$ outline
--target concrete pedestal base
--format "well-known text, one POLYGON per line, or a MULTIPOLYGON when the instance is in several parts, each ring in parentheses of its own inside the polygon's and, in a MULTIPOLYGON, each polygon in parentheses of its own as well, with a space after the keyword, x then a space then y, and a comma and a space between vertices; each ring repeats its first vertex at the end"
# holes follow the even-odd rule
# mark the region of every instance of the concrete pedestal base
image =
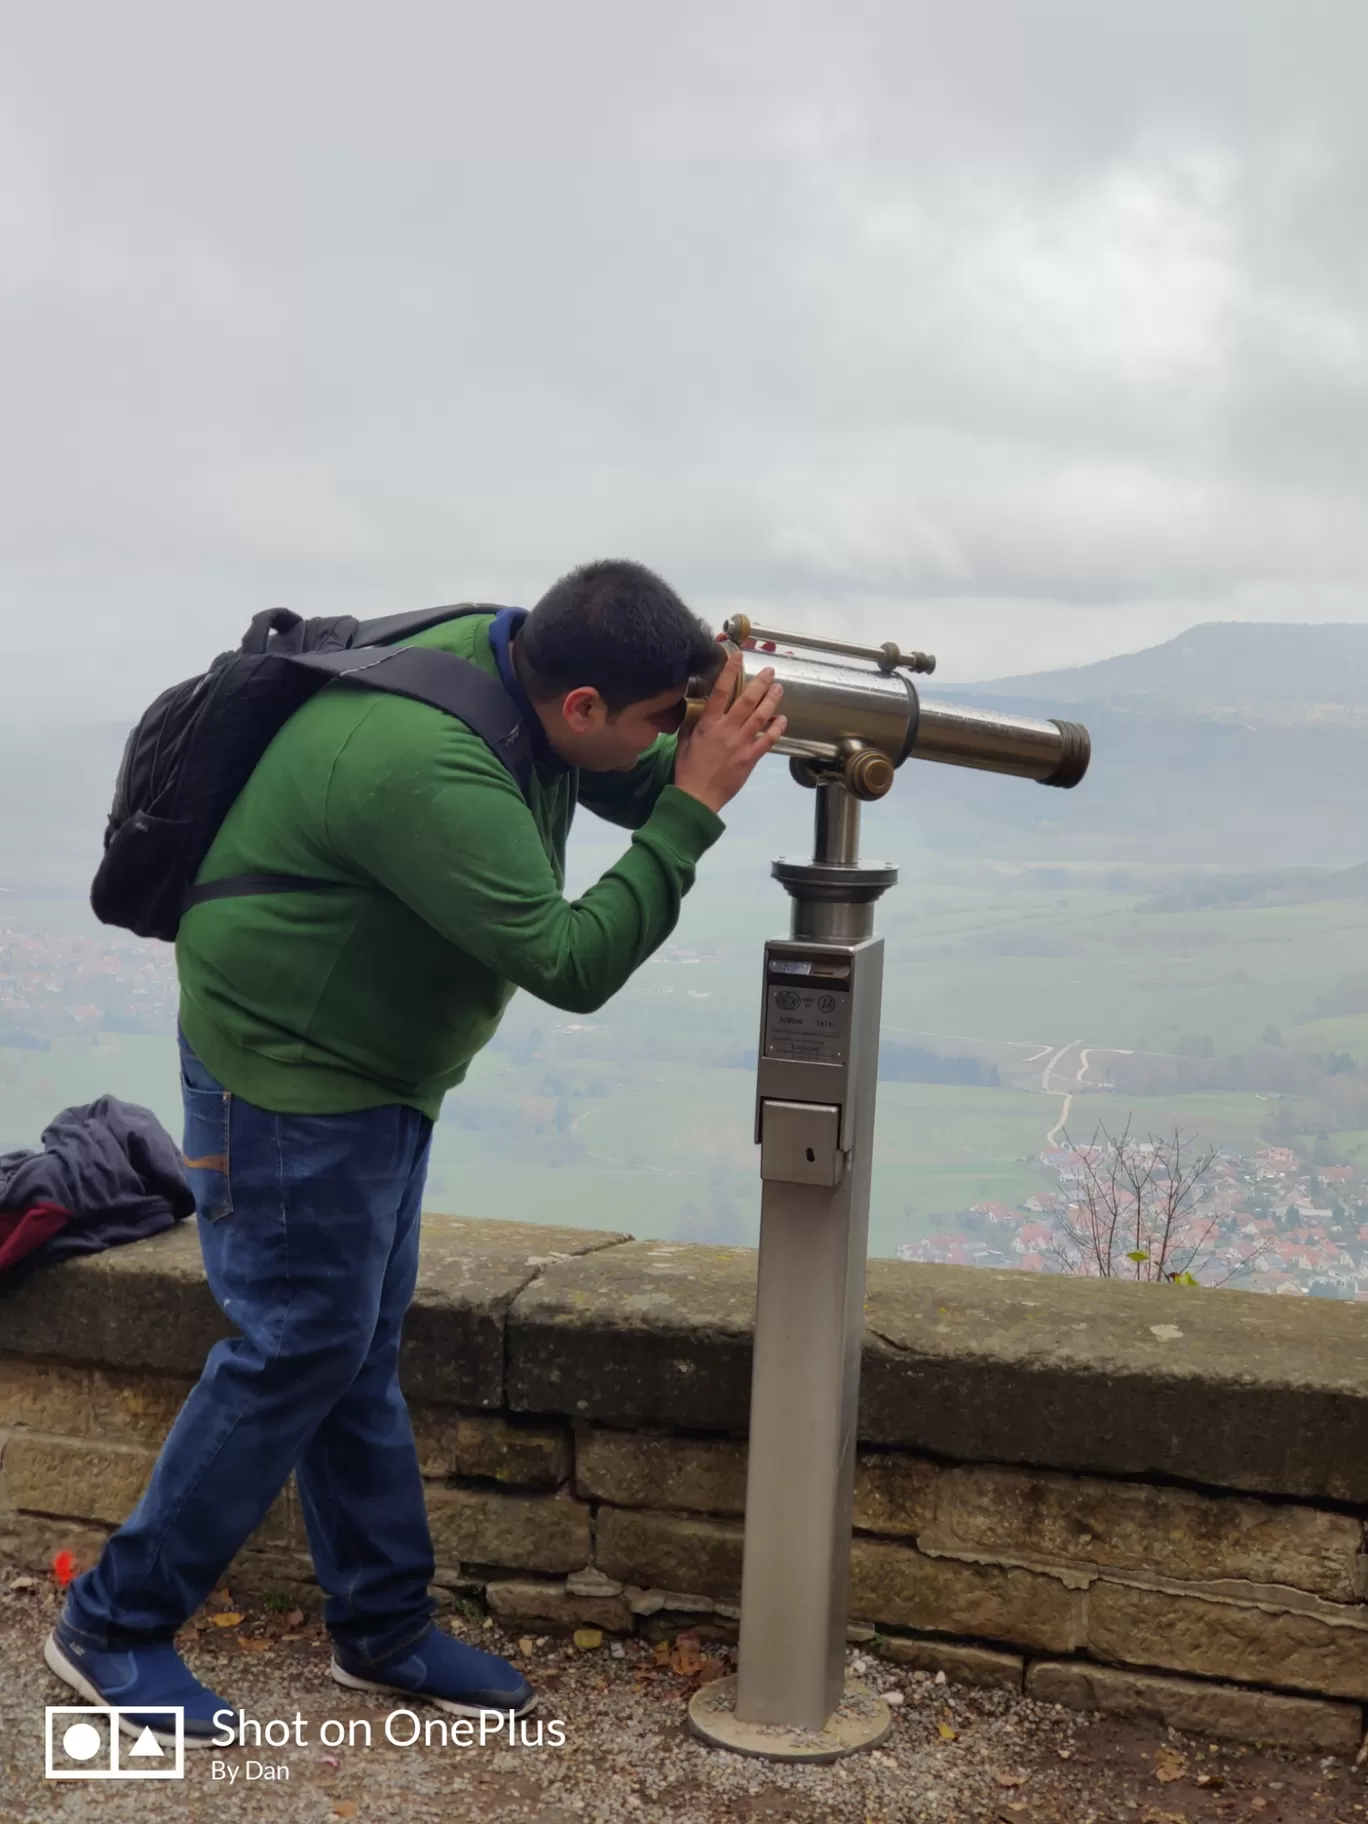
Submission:
POLYGON ((711 1746, 752 1757, 794 1762, 825 1763, 880 1745, 891 1730, 892 1714, 888 1704, 868 1687, 853 1681, 847 1683, 839 1708, 820 1732, 772 1724, 745 1723, 736 1718, 734 1708, 737 1680, 733 1676, 702 1686, 688 1703, 689 1722, 695 1734, 711 1746))

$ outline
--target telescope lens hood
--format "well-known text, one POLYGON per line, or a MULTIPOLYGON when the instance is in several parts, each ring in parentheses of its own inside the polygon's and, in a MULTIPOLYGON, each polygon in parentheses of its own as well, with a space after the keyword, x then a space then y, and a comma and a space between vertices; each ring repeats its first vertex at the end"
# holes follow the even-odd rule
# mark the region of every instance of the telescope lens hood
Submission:
POLYGON ((1061 760, 1055 770, 1040 783, 1068 789, 1076 786, 1087 772, 1091 756, 1090 736, 1085 726, 1078 723, 1050 718, 1054 726, 1059 730, 1062 740, 1061 760))

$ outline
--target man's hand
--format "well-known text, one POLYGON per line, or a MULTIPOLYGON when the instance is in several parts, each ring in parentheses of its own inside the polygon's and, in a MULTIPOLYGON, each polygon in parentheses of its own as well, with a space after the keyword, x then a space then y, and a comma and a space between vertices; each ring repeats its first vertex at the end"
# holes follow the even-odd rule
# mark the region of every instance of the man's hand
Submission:
POLYGON ((759 760, 771 750, 786 726, 786 718, 775 713, 783 688, 773 682, 773 668, 764 668, 734 701, 730 701, 742 663, 742 653, 733 650, 723 667, 696 726, 678 742, 673 783, 716 813, 743 787, 759 760))

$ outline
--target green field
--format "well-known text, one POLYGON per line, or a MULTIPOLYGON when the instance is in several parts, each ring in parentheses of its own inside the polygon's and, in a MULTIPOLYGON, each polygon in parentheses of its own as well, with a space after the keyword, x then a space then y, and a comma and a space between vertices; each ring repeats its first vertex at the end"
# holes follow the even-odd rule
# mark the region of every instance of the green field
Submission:
POLYGON ((171 1131, 179 1133, 180 1102, 178 1057, 174 1039, 101 1033, 94 1044, 72 1043, 42 1053, 0 1047, 0 1146, 36 1146, 43 1129, 63 1107, 86 1103, 108 1093, 151 1108, 171 1131))
POLYGON ((1198 913, 1149 913, 1109 896, 1069 895, 1064 904, 1028 912, 1008 899, 996 916, 981 896, 959 895, 933 918, 899 920, 889 932, 885 1019, 892 1025, 961 1036, 1063 1043, 1072 1037, 1096 1045, 1172 1050, 1187 1036, 1208 1034, 1221 1054, 1256 1044, 1267 1025, 1293 1028, 1320 997, 1332 993, 1341 977, 1361 972, 1368 943, 1368 904, 1356 901, 1198 913))
POLYGON ((1333 1136, 1333 1143, 1336 1153, 1346 1162, 1351 1162, 1361 1165, 1368 1165, 1368 1129, 1361 1130, 1337 1130, 1333 1136))
MULTIPOLYGON (((578 1130, 592 1153, 586 1164, 551 1170, 492 1158, 482 1136, 442 1126, 436 1139, 429 1203, 465 1213, 489 1207, 519 1219, 624 1228, 645 1239, 683 1235, 719 1240, 716 1205, 727 1205, 730 1239, 753 1241, 759 1229, 758 1153, 752 1138, 754 1077, 742 1070, 695 1073, 682 1066, 654 1073, 657 1080, 607 1099, 580 1117, 578 1130)), ((881 1086, 871 1202, 871 1253, 886 1254, 941 1227, 937 1214, 988 1200, 1012 1202, 1043 1188, 1045 1180, 1029 1165, 1060 1100, 1019 1093, 912 1084, 881 1086)))
POLYGON ((1357 1014, 1306 1021, 1283 1032, 1284 1042, 1300 1049, 1350 1054, 1361 1062, 1368 1062, 1368 1014, 1357 1014))
POLYGON ((1249 1154, 1265 1143, 1258 1138, 1258 1127, 1268 1114, 1268 1103, 1251 1093, 1214 1093, 1157 1098, 1087 1095, 1075 1097, 1068 1123, 1068 1135, 1076 1144, 1090 1141, 1096 1123, 1101 1120, 1112 1134, 1120 1133, 1129 1116, 1132 1137, 1171 1136, 1176 1126, 1184 1140, 1211 1146, 1234 1146, 1249 1154))
MULTIPOLYGON (((759 1213, 758 1156, 752 1140, 753 1076, 740 1070, 700 1074, 678 1066, 653 1073, 658 1080, 610 1097, 579 1118, 579 1131, 592 1152, 587 1164, 550 1170, 491 1157, 482 1137, 443 1126, 435 1144, 429 1203, 465 1214, 491 1208, 522 1220, 623 1228, 645 1239, 692 1234, 720 1240, 709 1214, 721 1199, 742 1226, 730 1239, 754 1241, 759 1213)), ((1061 1096, 949 1086, 887 1083, 880 1086, 871 1204, 870 1252, 880 1256, 943 1228, 945 1215, 988 1200, 1013 1204, 1050 1186, 1034 1161, 1061 1110, 1061 1096)), ((1133 1134, 1170 1133, 1176 1123, 1188 1140, 1253 1148, 1266 1105, 1253 1096, 1215 1095, 1119 1102, 1111 1096, 1075 1097, 1069 1130, 1075 1141, 1090 1139, 1099 1119, 1118 1132, 1130 1112, 1133 1134)))
MULTIPOLYGON (((1059 1045, 1076 1038, 1090 1045, 1172 1051, 1186 1038, 1208 1035, 1219 1055, 1250 1048, 1270 1024, 1290 1033, 1347 977, 1368 973, 1368 900, 1354 899, 1295 905, 1157 913, 1142 898, 1079 885, 1057 893, 1025 888, 983 867, 908 875, 879 905, 878 926, 886 941, 885 1027, 952 1038, 1059 1045)), ((758 961, 763 940, 786 929, 786 906, 756 885, 732 898, 702 878, 685 906, 676 942, 708 951, 689 985, 713 993, 715 1005, 737 1032, 753 1037, 758 961)), ((624 1016, 656 985, 684 979, 656 958, 612 1005, 624 1016)))

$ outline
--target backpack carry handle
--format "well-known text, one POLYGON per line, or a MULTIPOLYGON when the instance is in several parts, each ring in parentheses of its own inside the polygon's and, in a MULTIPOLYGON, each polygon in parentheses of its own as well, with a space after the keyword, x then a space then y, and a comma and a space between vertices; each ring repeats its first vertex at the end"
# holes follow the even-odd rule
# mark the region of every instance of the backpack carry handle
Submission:
POLYGON ((284 634, 293 632, 303 625, 302 616, 282 606, 259 612, 253 617, 246 633, 243 637, 240 649, 242 653, 258 655, 266 653, 270 636, 273 632, 284 634))

